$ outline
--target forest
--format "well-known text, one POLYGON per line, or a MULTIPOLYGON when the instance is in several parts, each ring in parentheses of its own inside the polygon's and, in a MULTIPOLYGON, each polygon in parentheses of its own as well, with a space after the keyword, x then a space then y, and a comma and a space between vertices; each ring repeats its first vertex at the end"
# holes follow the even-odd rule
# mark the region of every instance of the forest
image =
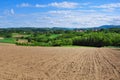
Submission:
POLYGON ((0 42, 3 43, 10 43, 18 45, 27 46, 85 46, 98 47, 111 46, 120 47, 120 28, 116 28, 102 29, 68 29, 64 28, 60 29, 52 28, 1 28, 0 31, 0 42))

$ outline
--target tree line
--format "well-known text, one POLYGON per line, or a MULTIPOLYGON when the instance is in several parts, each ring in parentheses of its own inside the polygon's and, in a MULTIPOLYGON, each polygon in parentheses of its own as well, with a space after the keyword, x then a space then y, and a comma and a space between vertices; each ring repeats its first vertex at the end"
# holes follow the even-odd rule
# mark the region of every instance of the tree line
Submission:
POLYGON ((34 46, 91 46, 98 47, 111 46, 115 46, 120 47, 120 28, 103 29, 95 30, 84 30, 80 31, 72 30, 57 30, 47 29, 49 28, 45 29, 38 29, 30 28, 27 28, 23 29, 6 29, 0 30, 0 36, 7 37, 7 38, 12 37, 12 33, 16 33, 29 35, 31 36, 24 37, 20 37, 20 39, 25 39, 29 41, 26 43, 22 43, 16 42, 17 45, 34 46))

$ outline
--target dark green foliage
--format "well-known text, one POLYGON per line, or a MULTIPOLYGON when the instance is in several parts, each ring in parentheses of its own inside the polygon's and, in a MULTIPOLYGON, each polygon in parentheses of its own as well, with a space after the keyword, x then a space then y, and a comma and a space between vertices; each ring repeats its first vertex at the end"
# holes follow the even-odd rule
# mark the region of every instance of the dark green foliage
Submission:
POLYGON ((111 33, 97 32, 92 33, 94 32, 92 32, 88 34, 83 35, 85 36, 78 37, 73 39, 73 45, 78 45, 82 46, 80 45, 85 46, 93 46, 97 47, 108 46, 120 46, 120 34, 116 33, 111 33))
MULTIPOLYGON (((47 28, 18 28, 14 29, 15 28, 11 29, 0 29, 0 37, 13 39, 17 41, 16 42, 17 45, 32 46, 69 46, 73 45, 74 47, 74 45, 81 46, 92 46, 96 47, 111 46, 116 46, 120 47, 120 28, 101 29, 95 30, 89 29, 91 30, 78 30, 80 29, 76 30, 58 30, 47 28), (30 35, 28 36, 23 36, 14 38, 12 35, 14 33, 16 33, 22 35, 30 35), (21 43, 17 42, 20 39, 25 39, 29 42, 25 43, 21 43)), ((1 42, 6 42, 5 40, 1 40, 1 42)), ((14 42, 15 44, 15 41, 14 42)))
POLYGON ((55 46, 61 46, 72 45, 72 39, 64 39, 60 40, 56 40, 52 42, 52 45, 55 46))

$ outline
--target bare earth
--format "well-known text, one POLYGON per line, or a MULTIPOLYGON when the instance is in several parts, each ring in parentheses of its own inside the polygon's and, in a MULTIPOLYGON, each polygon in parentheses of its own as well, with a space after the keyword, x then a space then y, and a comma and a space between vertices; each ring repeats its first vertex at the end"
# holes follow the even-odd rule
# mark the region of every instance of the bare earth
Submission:
POLYGON ((120 80, 120 50, 111 49, 107 48, 72 48, 48 47, 31 47, 11 46, 2 46, 1 44, 0 49, 0 80, 120 80))

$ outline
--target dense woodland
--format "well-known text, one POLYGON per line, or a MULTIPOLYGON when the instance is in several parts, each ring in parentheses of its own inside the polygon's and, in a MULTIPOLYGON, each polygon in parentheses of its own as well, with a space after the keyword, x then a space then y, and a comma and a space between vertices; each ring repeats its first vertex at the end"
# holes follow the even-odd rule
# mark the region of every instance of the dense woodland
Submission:
POLYGON ((46 28, 8 28, 4 29, 0 29, 0 42, 11 43, 18 44, 16 45, 33 46, 89 46, 98 47, 111 46, 115 46, 120 47, 120 28, 101 29, 62 29, 46 28))

